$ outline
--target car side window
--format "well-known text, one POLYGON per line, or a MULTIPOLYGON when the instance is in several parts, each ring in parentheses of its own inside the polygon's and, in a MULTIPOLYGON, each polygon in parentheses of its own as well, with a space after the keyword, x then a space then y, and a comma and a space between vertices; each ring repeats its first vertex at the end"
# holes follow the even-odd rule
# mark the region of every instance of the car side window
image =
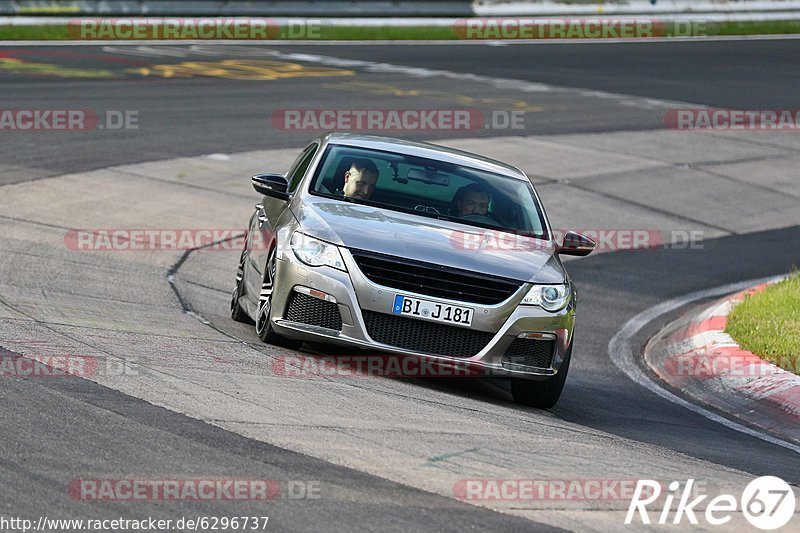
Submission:
POLYGON ((306 172, 317 151, 318 146, 316 143, 306 148, 306 149, 300 157, 299 162, 288 178, 289 183, 287 192, 292 193, 295 191, 306 172))

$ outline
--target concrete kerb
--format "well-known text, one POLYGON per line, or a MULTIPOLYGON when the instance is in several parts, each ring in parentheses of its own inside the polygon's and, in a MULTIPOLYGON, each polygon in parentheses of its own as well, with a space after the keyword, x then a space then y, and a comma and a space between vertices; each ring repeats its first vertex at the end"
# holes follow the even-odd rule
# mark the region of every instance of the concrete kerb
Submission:
POLYGON ((764 283, 694 309, 665 327, 648 342, 644 352, 645 362, 658 377, 682 393, 790 442, 800 443, 800 376, 782 369, 741 348, 725 331, 728 316, 734 306, 748 295, 762 290, 770 283, 764 283))

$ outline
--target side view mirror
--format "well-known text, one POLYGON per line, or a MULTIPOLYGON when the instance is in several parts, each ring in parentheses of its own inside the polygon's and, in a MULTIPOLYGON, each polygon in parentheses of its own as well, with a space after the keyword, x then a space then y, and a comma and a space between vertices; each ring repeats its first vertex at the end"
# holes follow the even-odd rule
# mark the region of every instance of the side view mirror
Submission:
POLYGON ((259 174, 252 177, 252 184, 255 190, 260 194, 284 200, 288 200, 291 196, 287 193, 288 185, 288 181, 282 174, 268 173, 266 174, 259 174))
POLYGON ((587 256, 595 249, 596 243, 591 239, 583 235, 573 231, 569 231, 564 236, 563 243, 559 248, 557 253, 565 255, 580 256, 587 256))

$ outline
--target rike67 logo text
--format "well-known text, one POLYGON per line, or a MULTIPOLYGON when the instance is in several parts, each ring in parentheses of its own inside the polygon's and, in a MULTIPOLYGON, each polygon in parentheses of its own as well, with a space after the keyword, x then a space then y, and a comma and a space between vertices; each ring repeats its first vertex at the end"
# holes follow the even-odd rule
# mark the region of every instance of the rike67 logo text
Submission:
POLYGON ((716 526, 726 524, 732 520, 732 513, 741 512, 750 525, 762 530, 774 530, 782 527, 790 521, 794 513, 796 505, 795 495, 790 485, 780 478, 772 476, 764 476, 751 481, 738 499, 734 495, 728 494, 719 495, 709 500, 706 494, 697 495, 693 493, 694 479, 688 479, 681 489, 680 481, 672 481, 668 486, 668 490, 662 499, 662 485, 656 480, 639 480, 625 518, 626 526, 634 523, 651 524, 650 511, 657 511, 656 523, 664 525, 669 522, 672 514, 671 524, 682 524, 684 519, 694 526, 699 524, 698 515, 705 519, 708 524, 716 526), (677 499, 677 503, 673 512, 673 504, 677 499), (650 504, 655 509, 647 509, 650 504), (702 504, 704 512, 699 511, 702 504))

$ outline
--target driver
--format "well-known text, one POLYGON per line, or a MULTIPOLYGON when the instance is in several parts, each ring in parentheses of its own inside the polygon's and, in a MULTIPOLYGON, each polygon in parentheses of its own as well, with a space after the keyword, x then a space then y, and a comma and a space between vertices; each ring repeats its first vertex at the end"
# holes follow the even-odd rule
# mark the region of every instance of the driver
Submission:
POLYGON ((488 209, 490 201, 490 194, 488 189, 484 186, 478 183, 474 183, 461 187, 456 193, 453 198, 452 204, 454 207, 453 212, 454 216, 463 217, 470 215, 477 215, 488 216, 488 209))
POLYGON ((344 173, 344 180, 343 193, 345 197, 367 200, 373 195, 379 172, 375 163, 367 159, 357 159, 352 162, 349 170, 344 173))

